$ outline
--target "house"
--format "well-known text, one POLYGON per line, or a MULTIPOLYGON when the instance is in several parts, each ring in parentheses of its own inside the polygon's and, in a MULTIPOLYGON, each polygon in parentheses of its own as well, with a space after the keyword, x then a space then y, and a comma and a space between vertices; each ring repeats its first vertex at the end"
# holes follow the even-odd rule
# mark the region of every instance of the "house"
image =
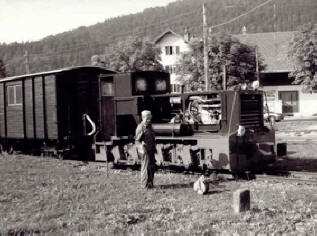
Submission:
POLYGON ((290 77, 290 74, 294 69, 295 62, 288 55, 290 44, 294 37, 295 32, 273 32, 248 34, 245 32, 239 35, 235 35, 241 42, 250 45, 256 46, 260 55, 264 60, 266 67, 264 71, 261 71, 260 78, 260 84, 266 95, 266 101, 271 111, 280 112, 287 115, 298 116, 309 116, 317 114, 317 93, 311 93, 303 92, 303 86, 293 84, 294 78, 290 77))
MULTIPOLYGON (((303 92, 303 86, 293 84, 294 78, 290 77, 290 72, 294 71, 294 62, 288 55, 290 44, 296 32, 278 32, 258 33, 248 34, 245 27, 243 27, 242 34, 233 35, 243 43, 256 47, 259 54, 263 59, 266 66, 265 70, 260 73, 260 84, 266 95, 265 100, 271 111, 277 112, 281 112, 287 115, 296 116, 309 116, 317 114, 317 93, 307 93, 303 92)), ((181 86, 177 82, 177 69, 178 63, 181 53, 187 52, 191 50, 189 43, 189 35, 186 30, 184 36, 169 30, 159 36, 155 41, 156 45, 161 48, 161 61, 163 65, 171 74, 171 81, 173 92, 179 92, 181 86)))
POLYGON ((189 43, 190 35, 186 29, 184 35, 177 34, 171 30, 168 30, 156 38, 154 42, 157 47, 161 49, 161 63, 167 72, 168 71, 170 74, 171 80, 172 92, 181 92, 181 86, 177 80, 177 74, 179 63, 180 58, 182 53, 185 53, 191 50, 189 43))

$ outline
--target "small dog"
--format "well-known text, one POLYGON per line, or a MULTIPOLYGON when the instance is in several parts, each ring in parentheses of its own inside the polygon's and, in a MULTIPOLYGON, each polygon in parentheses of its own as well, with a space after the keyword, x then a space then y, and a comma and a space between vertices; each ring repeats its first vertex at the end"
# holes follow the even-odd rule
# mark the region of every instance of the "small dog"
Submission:
POLYGON ((208 192, 209 188, 209 182, 208 184, 204 176, 202 175, 198 180, 194 182, 194 187, 193 185, 194 192, 195 190, 198 194, 203 195, 201 194, 206 194, 208 192))

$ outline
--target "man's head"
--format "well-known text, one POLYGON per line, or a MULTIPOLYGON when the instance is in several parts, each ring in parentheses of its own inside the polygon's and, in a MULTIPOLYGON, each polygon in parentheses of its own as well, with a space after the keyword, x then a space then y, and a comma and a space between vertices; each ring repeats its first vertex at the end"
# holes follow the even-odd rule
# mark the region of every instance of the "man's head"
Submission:
POLYGON ((151 122, 152 117, 151 112, 152 111, 145 110, 141 112, 142 120, 146 125, 150 124, 151 122))

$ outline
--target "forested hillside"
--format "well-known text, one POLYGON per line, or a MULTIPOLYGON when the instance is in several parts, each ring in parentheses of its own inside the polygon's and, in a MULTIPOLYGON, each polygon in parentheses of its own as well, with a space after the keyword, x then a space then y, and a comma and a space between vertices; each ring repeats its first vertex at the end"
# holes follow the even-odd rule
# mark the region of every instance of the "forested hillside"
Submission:
MULTIPOLYGON (((25 50, 27 50, 31 72, 35 72, 54 69, 66 66, 89 64, 91 56, 95 54, 102 54, 106 51, 106 47, 111 47, 111 45, 129 36, 145 36, 153 39, 167 29, 171 29, 181 34, 186 26, 192 34, 200 35, 202 30, 202 3, 205 2, 207 7, 207 18, 209 26, 216 25, 227 21, 246 12, 259 4, 267 2, 264 0, 183 0, 172 3, 165 7, 158 7, 146 9, 142 13, 134 14, 108 19, 101 23, 87 27, 80 27, 74 30, 55 35, 49 36, 39 41, 33 42, 5 44, 0 44, 0 57, 6 65, 6 69, 9 75, 25 74, 25 50)), ((276 0, 270 2, 262 7, 257 9, 233 22, 220 27, 214 28, 213 32, 224 31, 235 34, 240 32, 242 26, 246 25, 248 33, 278 31, 289 31, 296 30, 298 26, 310 22, 317 22, 317 0, 276 0)))

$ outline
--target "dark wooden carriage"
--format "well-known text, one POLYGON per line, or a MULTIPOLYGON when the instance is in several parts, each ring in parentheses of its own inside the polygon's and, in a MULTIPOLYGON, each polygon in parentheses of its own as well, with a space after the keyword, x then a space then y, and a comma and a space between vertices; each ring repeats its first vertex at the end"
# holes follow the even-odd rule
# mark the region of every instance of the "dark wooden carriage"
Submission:
POLYGON ((39 150, 52 147, 55 151, 78 150, 85 136, 83 114, 88 114, 95 123, 99 120, 99 102, 98 98, 99 88, 99 78, 101 74, 114 74, 114 72, 100 67, 88 66, 80 66, 39 73, 10 77, 0 80, 0 138, 2 146, 7 149, 13 148, 25 151, 39 150))

